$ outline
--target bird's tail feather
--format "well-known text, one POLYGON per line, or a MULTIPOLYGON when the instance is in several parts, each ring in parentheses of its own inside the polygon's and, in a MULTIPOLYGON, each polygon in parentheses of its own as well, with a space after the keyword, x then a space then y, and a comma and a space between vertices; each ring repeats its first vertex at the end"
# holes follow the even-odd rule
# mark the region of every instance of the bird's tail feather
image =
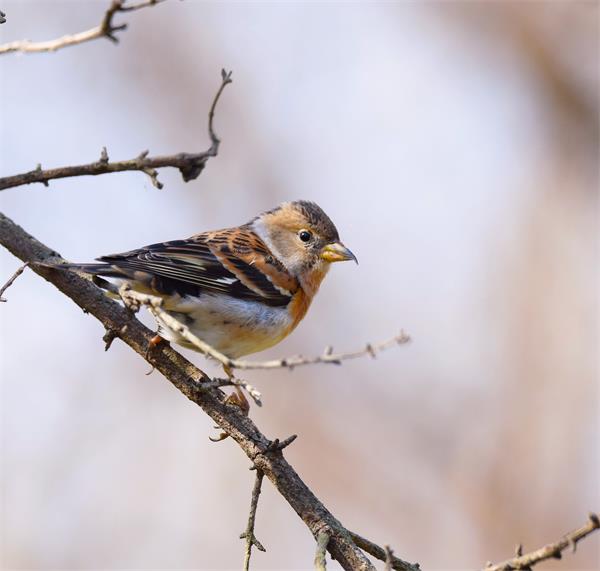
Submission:
POLYGON ((71 263, 59 264, 51 266, 57 269, 73 270, 100 276, 118 278, 123 278, 127 276, 122 270, 110 264, 102 263, 85 263, 83 264, 71 263))
POLYGON ((102 278, 115 278, 120 279, 127 278, 127 274, 118 268, 110 264, 104 263, 85 263, 81 264, 75 263, 64 263, 60 264, 44 263, 40 263, 39 265, 59 270, 69 270, 86 273, 92 275, 92 281, 99 287, 113 293, 118 291, 117 287, 114 283, 102 278))

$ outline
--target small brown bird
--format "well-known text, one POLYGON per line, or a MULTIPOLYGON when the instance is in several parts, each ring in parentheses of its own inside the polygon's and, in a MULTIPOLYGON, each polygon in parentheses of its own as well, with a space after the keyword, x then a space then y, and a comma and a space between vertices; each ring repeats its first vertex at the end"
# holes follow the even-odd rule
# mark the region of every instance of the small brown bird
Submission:
MULTIPOLYGON (((341 243, 335 225, 320 207, 312 201, 286 202, 274 209, 261 214, 242 226, 197 234, 187 239, 158 243, 127 252, 98 258, 101 263, 87 264, 74 264, 69 267, 93 274, 128 282, 134 290, 150 293, 163 298, 163 308, 200 338, 225 355, 233 359, 271 347, 291 333, 305 315, 332 262, 351 260, 357 261, 353 253, 341 243)), ((196 348, 158 319, 159 336, 189 348, 196 348)))

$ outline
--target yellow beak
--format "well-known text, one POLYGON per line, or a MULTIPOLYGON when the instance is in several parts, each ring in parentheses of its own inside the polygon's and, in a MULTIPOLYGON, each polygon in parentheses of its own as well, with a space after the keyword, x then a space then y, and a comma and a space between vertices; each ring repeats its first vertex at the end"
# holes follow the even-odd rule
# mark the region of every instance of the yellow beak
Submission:
POLYGON ((334 262, 354 260, 358 265, 358 260, 352 252, 340 242, 336 242, 327 245, 322 249, 321 254, 322 259, 328 262, 334 262))

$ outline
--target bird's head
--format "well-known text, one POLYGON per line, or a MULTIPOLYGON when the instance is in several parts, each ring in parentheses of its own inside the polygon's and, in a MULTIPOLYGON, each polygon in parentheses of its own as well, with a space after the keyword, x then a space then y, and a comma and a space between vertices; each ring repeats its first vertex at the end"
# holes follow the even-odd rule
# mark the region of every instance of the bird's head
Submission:
POLYGON ((278 207, 260 215, 250 223, 254 230, 288 271, 302 281, 311 276, 320 282, 333 262, 352 260, 358 263, 353 253, 340 242, 338 231, 329 217, 317 204, 307 201, 285 202, 278 207))

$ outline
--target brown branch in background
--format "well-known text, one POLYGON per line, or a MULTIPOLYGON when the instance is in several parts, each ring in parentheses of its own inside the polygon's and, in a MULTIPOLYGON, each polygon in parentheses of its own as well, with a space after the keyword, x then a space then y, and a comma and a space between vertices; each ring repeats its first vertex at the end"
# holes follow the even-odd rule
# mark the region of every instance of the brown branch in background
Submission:
POLYGON ((317 547, 315 556, 314 561, 314 566, 316 571, 326 571, 326 554, 327 546, 329 542, 329 535, 325 532, 320 532, 317 536, 316 540, 317 542, 317 547))
MULTIPOLYGON (((367 539, 351 531, 349 533, 354 543, 364 551, 379 560, 386 562, 388 558, 388 553, 385 549, 367 539)), ((391 569, 398 571, 420 571, 420 567, 418 563, 411 564, 393 555, 394 553, 390 554, 391 564, 391 569)))
POLYGON ((13 275, 0 289, 0 302, 5 302, 8 301, 1 296, 13 283, 23 272, 29 264, 25 263, 19 268, 17 270, 13 275))
MULTIPOLYGON (((14 255, 30 265, 33 270, 55 286, 86 312, 97 318, 105 328, 128 345, 146 360, 150 360, 157 370, 182 393, 199 406, 238 444, 256 468, 261 470, 306 525, 315 539, 321 531, 328 533, 330 537, 327 549, 344 569, 355 571, 375 571, 374 567, 352 540, 347 530, 313 493, 283 456, 282 449, 291 439, 282 442, 270 441, 238 407, 225 402, 227 397, 218 388, 205 388, 204 383, 210 378, 167 344, 162 344, 155 348, 151 357, 147 354, 148 344, 155 334, 135 318, 131 311, 110 299, 94 284, 73 272, 61 271, 48 267, 48 263, 60 263, 65 261, 57 253, 38 241, 4 215, 0 213, 0 243, 14 255)), ((70 366, 67 358, 64 366, 70 366)))
POLYGON ((260 551, 265 552, 266 550, 263 545, 259 542, 254 533, 256 512, 264 474, 262 470, 256 468, 256 478, 252 493, 250 509, 246 530, 240 535, 240 539, 245 539, 245 553, 243 569, 245 571, 249 571, 252 547, 254 546, 260 551))
POLYGON ((232 83, 231 72, 221 70, 221 84, 213 100, 209 115, 208 129, 211 142, 210 148, 204 152, 196 153, 180 153, 171 155, 148 157, 149 151, 145 150, 134 159, 114 162, 110 162, 105 148, 103 148, 99 160, 88 164, 42 170, 40 163, 34 170, 21 174, 0 178, 0 190, 35 183, 41 183, 48 187, 48 181, 55 179, 89 175, 100 175, 110 173, 128 171, 139 171, 148 175, 151 179, 153 185, 161 189, 163 185, 157 179, 157 168, 171 167, 179 169, 184 181, 188 182, 197 178, 204 168, 209 158, 217 156, 220 142, 214 131, 213 123, 215 107, 226 85, 232 83))
POLYGON ((133 11, 158 4, 165 0, 143 0, 136 4, 126 4, 124 0, 113 0, 106 11, 100 24, 93 28, 79 33, 63 36, 57 39, 43 42, 32 42, 28 40, 20 40, 0 45, 0 54, 12 53, 13 52, 30 53, 51 52, 70 46, 81 44, 90 41, 102 38, 106 38, 117 44, 119 40, 115 33, 123 31, 127 28, 127 24, 114 25, 113 20, 116 13, 133 11))
POLYGON ((521 554, 522 547, 518 546, 516 556, 512 558, 497 564, 488 563, 483 571, 500 571, 527 570, 539 562, 549 559, 561 559, 563 550, 571 547, 574 552, 579 541, 596 530, 600 528, 600 521, 598 517, 595 513, 589 513, 588 522, 583 526, 567 534, 562 538, 556 542, 548 544, 536 550, 524 555, 521 554))

